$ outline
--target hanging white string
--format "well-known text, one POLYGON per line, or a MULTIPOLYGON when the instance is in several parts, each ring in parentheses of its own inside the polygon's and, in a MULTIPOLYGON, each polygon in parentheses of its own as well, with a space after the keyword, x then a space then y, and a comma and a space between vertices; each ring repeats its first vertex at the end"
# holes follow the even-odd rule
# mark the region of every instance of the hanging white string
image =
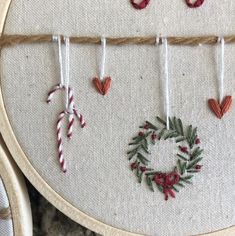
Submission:
POLYGON ((58 54, 59 58, 60 74, 60 85, 63 86, 64 86, 64 77, 63 66, 62 51, 61 40, 61 36, 59 35, 54 35, 53 37, 53 41, 58 43, 58 54))
POLYGON ((169 87, 169 83, 168 60, 168 43, 167 38, 163 38, 164 52, 164 70, 165 88, 164 90, 165 94, 165 106, 166 122, 166 126, 168 130, 169 128, 169 124, 170 108, 169 87))
POLYGON ((225 71, 224 64, 224 55, 225 42, 223 37, 219 37, 218 40, 218 41, 220 44, 220 67, 219 84, 219 99, 221 103, 223 101, 224 93, 224 69, 225 71))
POLYGON ((64 37, 65 45, 65 81, 63 82, 65 82, 64 86, 65 84, 66 96, 66 108, 68 111, 69 107, 69 90, 70 74, 70 38, 68 37, 64 37))
POLYGON ((106 55, 106 38, 104 37, 101 38, 102 55, 100 66, 100 75, 99 73, 100 80, 103 80, 105 74, 103 73, 105 73, 105 69, 106 55))

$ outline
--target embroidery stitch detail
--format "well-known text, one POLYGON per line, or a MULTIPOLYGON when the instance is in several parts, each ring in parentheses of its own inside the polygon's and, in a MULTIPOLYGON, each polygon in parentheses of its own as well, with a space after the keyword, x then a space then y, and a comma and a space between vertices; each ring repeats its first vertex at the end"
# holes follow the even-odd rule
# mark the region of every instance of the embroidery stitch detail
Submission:
POLYGON ((131 3, 134 8, 140 10, 146 8, 150 1, 151 0, 143 0, 139 3, 136 3, 136 0, 131 0, 131 3))
POLYGON ((93 84, 97 91, 98 92, 103 96, 107 94, 111 86, 111 77, 104 77, 105 71, 106 53, 106 38, 102 37, 101 39, 102 49, 102 55, 101 62, 99 70, 99 77, 94 77, 92 80, 93 84))
POLYGON ((200 172, 202 167, 200 163, 203 158, 201 155, 203 151, 198 145, 201 143, 197 133, 197 128, 193 128, 191 125, 184 129, 181 119, 174 118, 169 118, 169 130, 167 130, 166 123, 165 121, 158 117, 157 120, 161 127, 155 125, 147 121, 146 121, 144 125, 139 127, 143 129, 134 137, 129 145, 135 147, 127 152, 129 161, 131 161, 130 167, 138 179, 140 184, 144 179, 150 190, 154 191, 154 186, 156 186, 158 190, 164 194, 166 201, 170 196, 175 199, 175 192, 179 192, 178 187, 185 187, 185 184, 190 184, 194 174, 200 172), (177 165, 170 171, 166 173, 149 167, 150 160, 145 156, 151 154, 149 148, 150 145, 154 146, 159 139, 167 140, 168 139, 174 139, 176 144, 181 143, 178 147, 177 159, 177 165))
POLYGON ((187 3, 188 7, 192 8, 196 8, 201 6, 204 2, 204 0, 197 0, 193 3, 192 4, 193 0, 186 0, 186 5, 187 3))
POLYGON ((224 70, 225 72, 224 63, 224 55, 225 41, 223 37, 222 38, 218 38, 218 43, 222 44, 221 45, 221 50, 220 54, 221 62, 220 68, 219 85, 219 101, 216 101, 216 100, 212 98, 208 100, 208 103, 209 107, 214 114, 215 114, 217 118, 221 119, 224 115, 230 108, 232 104, 232 96, 226 96, 224 99, 224 70))
POLYGON ((97 91, 102 95, 106 95, 111 85, 111 78, 109 77, 105 77, 102 82, 99 78, 95 77, 94 79, 93 77, 93 83, 97 91))
POLYGON ((210 99, 208 100, 208 104, 212 112, 214 112, 214 113, 217 117, 217 118, 221 119, 224 115, 227 111, 228 112, 232 104, 232 96, 226 96, 221 104, 220 104, 214 99, 210 99))

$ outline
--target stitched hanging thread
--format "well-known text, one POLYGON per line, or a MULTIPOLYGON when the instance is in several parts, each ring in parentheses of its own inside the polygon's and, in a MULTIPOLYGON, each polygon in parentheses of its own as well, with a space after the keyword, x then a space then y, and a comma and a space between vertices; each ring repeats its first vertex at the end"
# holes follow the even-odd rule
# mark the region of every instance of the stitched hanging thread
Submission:
MULTIPOLYGON (((163 39, 164 51, 164 74, 165 94, 164 93, 165 100, 164 109, 165 107, 166 121, 166 125, 167 129, 169 129, 169 125, 170 107, 170 100, 169 83, 169 79, 168 62, 168 42, 167 38, 165 38, 163 39)), ((159 40, 157 37, 156 40, 156 46, 159 42, 159 40)))

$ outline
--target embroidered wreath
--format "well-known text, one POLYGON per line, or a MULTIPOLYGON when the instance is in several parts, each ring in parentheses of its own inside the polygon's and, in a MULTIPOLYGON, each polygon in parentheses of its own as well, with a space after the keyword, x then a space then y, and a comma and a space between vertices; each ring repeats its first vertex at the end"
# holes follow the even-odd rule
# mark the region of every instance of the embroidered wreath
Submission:
POLYGON ((169 119, 169 129, 168 129, 165 121, 158 117, 156 118, 160 126, 157 126, 147 121, 146 121, 144 125, 139 127, 142 129, 132 140, 134 141, 128 144, 135 147, 127 153, 129 158, 131 170, 135 173, 140 184, 144 180, 151 191, 154 191, 154 186, 156 186, 158 190, 164 194, 166 201, 170 197, 175 198, 175 192, 179 192, 178 188, 183 187, 187 184, 192 184, 191 181, 195 173, 201 172, 202 165, 199 164, 203 158, 201 155, 204 150, 199 147, 200 141, 197 132, 197 128, 192 127, 192 125, 184 128, 181 120, 174 117, 169 119), (149 165, 150 161, 146 156, 150 156, 149 146, 156 144, 157 140, 162 140, 174 139, 178 147, 177 160, 177 164, 172 169, 172 171, 166 173, 161 171, 152 169, 149 165))

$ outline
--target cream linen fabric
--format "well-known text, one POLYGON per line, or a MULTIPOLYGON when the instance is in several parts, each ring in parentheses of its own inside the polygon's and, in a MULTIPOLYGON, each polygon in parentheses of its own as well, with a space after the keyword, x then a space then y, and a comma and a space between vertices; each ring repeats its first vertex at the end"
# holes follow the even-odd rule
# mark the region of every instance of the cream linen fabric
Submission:
MULTIPOLYGON (((211 97, 217 98, 216 46, 186 47, 169 47, 170 100, 172 115, 182 118, 184 125, 191 124, 198 127, 204 153, 203 172, 195 177, 193 185, 181 190, 174 200, 164 201, 162 193, 149 191, 145 184, 139 185, 129 168, 126 153, 129 141, 138 131, 138 126, 146 119, 153 121, 156 115, 163 116, 162 85, 162 56, 161 47, 141 46, 107 47, 106 75, 111 75, 113 80, 110 92, 106 97, 99 96, 91 84, 91 78, 97 74, 97 46, 72 45, 71 54, 71 83, 75 91, 75 100, 86 119, 88 126, 83 131, 76 126, 73 140, 64 145, 65 156, 68 166, 68 172, 65 176, 59 169, 56 148, 55 125, 58 114, 63 108, 62 93, 57 93, 51 105, 46 104, 46 95, 50 88, 59 81, 59 71, 58 64, 55 60, 55 45, 49 44, 23 45, 3 50, 1 60, 1 82, 6 109, 18 140, 33 166, 51 187, 65 199, 79 209, 91 216, 105 223, 128 231, 151 235, 168 236, 183 236, 209 232, 235 225, 235 165, 234 145, 235 141, 234 108, 220 121, 207 108, 207 99, 211 97)), ((57 33, 72 35, 94 35, 117 36, 142 35, 216 35, 235 34, 235 0, 206 0, 204 6, 198 9, 190 9, 181 1, 152 1, 148 8, 142 11, 136 11, 130 5, 128 0, 117 0, 113 1, 103 0, 89 1, 39 0, 13 0, 6 23, 5 33, 11 34, 20 33, 24 34, 57 33)), ((152 165, 163 170, 169 170, 175 163, 175 145, 169 142, 157 146, 152 157, 152 165)), ((234 96, 235 77, 235 45, 226 45, 225 52, 226 57, 225 94, 234 96)))
MULTIPOLYGON (((0 220, 0 229, 1 235, 6 236, 12 236, 14 235, 13 230, 13 224, 12 219, 7 219, 9 220, 0 220)), ((7 195, 6 190, 3 183, 1 179, 0 180, 0 210, 5 208, 9 207, 9 203, 7 195)))

